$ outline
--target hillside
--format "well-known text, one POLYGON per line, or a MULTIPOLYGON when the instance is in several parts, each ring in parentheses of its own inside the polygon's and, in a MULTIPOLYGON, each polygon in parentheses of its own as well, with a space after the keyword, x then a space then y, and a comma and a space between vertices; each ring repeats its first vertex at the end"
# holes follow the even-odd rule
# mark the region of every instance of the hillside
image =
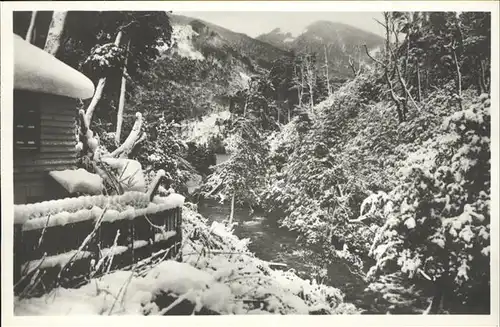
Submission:
POLYGON ((317 53, 319 63, 324 64, 325 58, 325 45, 329 66, 332 73, 344 77, 351 76, 352 72, 349 66, 349 57, 350 55, 358 66, 360 62, 366 62, 368 58, 361 47, 365 43, 370 50, 377 48, 383 44, 383 38, 377 35, 346 24, 327 21, 318 21, 308 26, 300 35, 294 37, 289 33, 277 28, 268 33, 258 36, 257 39, 266 42, 286 51, 293 51, 297 53, 317 53))
POLYGON ((286 50, 275 46, 261 40, 255 39, 250 37, 245 34, 235 32, 214 24, 190 17, 179 15, 169 15, 172 25, 191 25, 194 31, 206 37, 209 36, 220 41, 216 43, 220 46, 224 46, 228 49, 239 52, 242 55, 255 62, 259 65, 266 68, 270 68, 271 62, 284 56, 288 56, 291 54, 286 50))
POLYGON ((139 105, 145 110, 155 115, 159 113, 168 114, 166 118, 179 122, 185 119, 197 119, 206 114, 229 109, 231 98, 238 92, 248 87, 248 82, 253 75, 259 74, 260 69, 257 64, 249 61, 247 57, 237 50, 233 49, 223 37, 210 31, 202 31, 198 33, 189 25, 174 25, 172 36, 173 43, 170 48, 163 49, 161 57, 154 62, 152 69, 144 72, 141 79, 136 85, 136 90, 131 91, 136 95, 130 99, 134 105, 139 105))

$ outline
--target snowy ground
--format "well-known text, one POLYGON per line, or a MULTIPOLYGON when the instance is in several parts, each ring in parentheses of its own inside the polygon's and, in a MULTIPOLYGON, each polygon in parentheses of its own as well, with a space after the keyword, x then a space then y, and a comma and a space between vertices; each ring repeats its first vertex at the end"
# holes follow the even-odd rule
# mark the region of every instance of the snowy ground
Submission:
POLYGON ((255 257, 247 248, 248 240, 240 240, 225 226, 215 222, 209 228, 205 219, 188 205, 183 208, 183 220, 184 238, 182 248, 184 262, 165 261, 150 265, 137 271, 116 271, 95 279, 79 289, 69 289, 59 288, 39 298, 15 298, 14 310, 16 315, 72 315, 76 314, 99 315, 105 314, 122 315, 135 315, 164 314, 186 299, 193 304, 195 313, 204 308, 223 314, 305 314, 316 312, 331 314, 359 313, 353 305, 343 303, 343 294, 337 289, 301 279, 289 271, 272 270, 267 263, 255 257), (165 307, 160 307, 157 303, 159 298, 168 295, 178 299, 165 307))

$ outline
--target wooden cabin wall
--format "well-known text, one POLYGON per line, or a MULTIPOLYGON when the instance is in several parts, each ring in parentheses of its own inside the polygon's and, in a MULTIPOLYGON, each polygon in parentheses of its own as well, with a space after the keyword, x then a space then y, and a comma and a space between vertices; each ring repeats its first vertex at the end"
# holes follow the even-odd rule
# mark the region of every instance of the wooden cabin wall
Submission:
POLYGON ((30 151, 14 151, 14 204, 29 203, 58 198, 65 194, 64 189, 47 174, 55 170, 76 169, 77 160, 76 145, 76 121, 77 115, 76 100, 52 95, 42 95, 40 99, 41 116, 40 137, 40 149, 30 151))

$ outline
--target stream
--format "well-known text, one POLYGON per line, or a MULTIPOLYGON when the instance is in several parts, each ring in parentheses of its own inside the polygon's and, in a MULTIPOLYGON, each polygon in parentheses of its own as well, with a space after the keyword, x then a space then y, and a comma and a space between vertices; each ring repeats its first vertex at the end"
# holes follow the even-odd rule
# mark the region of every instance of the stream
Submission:
MULTIPOLYGON (((314 278, 321 269, 323 273, 319 282, 339 289, 345 294, 344 301, 353 304, 357 307, 364 310, 364 314, 385 314, 389 311, 393 313, 401 313, 410 314, 419 313, 426 307, 426 303, 418 301, 411 301, 395 309, 392 305, 385 300, 383 291, 376 294, 364 292, 367 284, 360 276, 352 273, 347 262, 341 259, 334 262, 322 263, 312 254, 297 242, 297 233, 280 227, 274 217, 270 217, 265 213, 251 212, 246 208, 236 207, 233 220, 237 224, 234 228, 235 235, 242 239, 250 239, 249 250, 254 253, 256 257, 268 262, 287 265, 284 267, 279 265, 272 268, 285 270, 293 269, 298 276, 305 280, 314 278)), ((230 214, 230 203, 228 202, 222 204, 218 201, 205 199, 198 203, 198 212, 210 221, 222 222, 228 219, 230 214)), ((201 179, 190 181, 188 188, 193 190, 200 186, 201 179)), ((217 154, 216 159, 217 164, 224 163, 230 156, 217 154)))
MULTIPOLYGON (((349 268, 345 262, 330 263, 325 267, 320 267, 314 263, 308 252, 304 251, 303 247, 296 242, 297 234, 291 231, 279 227, 275 220, 258 213, 250 214, 248 209, 236 207, 234 215, 234 222, 238 224, 234 229, 234 233, 241 239, 246 238, 250 239, 249 250, 262 260, 275 263, 286 264, 286 267, 275 266, 279 269, 293 269, 298 276, 304 279, 310 279, 321 268, 326 268, 326 273, 321 283, 338 288, 345 293, 345 302, 353 303, 358 307, 366 307, 363 303, 365 299, 361 296, 366 286, 364 280, 350 272, 349 268)), ((230 212, 230 204, 221 204, 214 200, 202 200, 198 205, 198 212, 211 221, 221 222, 228 219, 230 212)))

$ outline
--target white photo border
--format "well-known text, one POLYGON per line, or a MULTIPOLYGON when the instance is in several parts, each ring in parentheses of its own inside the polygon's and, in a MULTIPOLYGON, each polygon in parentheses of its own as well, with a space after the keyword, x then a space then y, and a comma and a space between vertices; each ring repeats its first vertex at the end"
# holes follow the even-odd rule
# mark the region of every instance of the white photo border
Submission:
POLYGON ((499 260, 499 176, 499 92, 499 7, 497 1, 134 1, 17 1, 19 2, 1 2, 1 96, 1 144, 2 230, 1 239, 2 261, 2 326, 90 326, 109 325, 134 326, 146 323, 150 325, 190 326, 194 325, 215 326, 227 325, 232 326, 276 325, 293 326, 319 325, 380 326, 499 326, 499 260), (491 176, 492 180, 491 199, 491 232, 491 315, 414 315, 302 316, 298 315, 278 316, 271 315, 261 316, 230 316, 208 317, 195 316, 189 317, 137 317, 133 316, 117 317, 85 316, 84 319, 76 316, 58 317, 37 316, 33 317, 13 316, 12 267, 13 239, 13 159, 12 132, 13 48, 12 11, 32 11, 34 10, 94 11, 99 10, 142 10, 202 11, 346 11, 352 12, 383 11, 486 11, 491 12, 492 35, 491 56, 491 176))

